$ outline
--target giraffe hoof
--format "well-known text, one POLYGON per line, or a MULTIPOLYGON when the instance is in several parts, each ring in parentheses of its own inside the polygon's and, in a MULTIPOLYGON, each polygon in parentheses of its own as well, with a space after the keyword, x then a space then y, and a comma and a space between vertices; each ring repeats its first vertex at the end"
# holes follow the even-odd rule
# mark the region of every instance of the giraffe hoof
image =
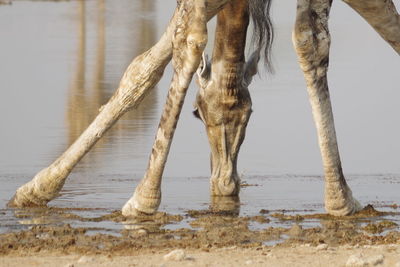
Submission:
POLYGON ((29 199, 19 197, 16 192, 16 194, 8 201, 7 206, 9 208, 18 208, 29 207, 36 206, 36 204, 28 200, 29 199))
POLYGON ((31 181, 24 185, 19 188, 14 195, 9 201, 6 206, 12 208, 36 207, 45 207, 47 204, 52 198, 50 198, 46 195, 42 194, 42 195, 39 193, 43 193, 36 190, 35 184, 31 181))
POLYGON ((143 214, 144 213, 136 209, 133 205, 128 202, 123 206, 122 211, 122 215, 126 217, 137 217, 143 214))
POLYGON ((134 194, 123 207, 122 210, 122 215, 128 217, 135 217, 139 215, 144 214, 150 215, 156 213, 160 204, 161 200, 161 192, 156 192, 156 194, 142 194, 138 192, 135 192, 134 194))
POLYGON ((30 197, 22 195, 22 196, 17 193, 8 201, 7 206, 7 207, 12 208, 18 208, 37 207, 46 207, 49 201, 38 198, 37 198, 30 196, 30 197))
POLYGON ((327 213, 334 216, 347 216, 352 215, 357 212, 361 211, 363 208, 361 204, 355 198, 351 197, 350 199, 346 201, 344 205, 342 205, 339 207, 334 207, 332 206, 327 204, 325 210, 326 208, 327 213))
POLYGON ((223 197, 232 196, 238 196, 240 189, 240 184, 239 179, 232 179, 216 178, 218 179, 212 178, 211 181, 211 194, 214 196, 219 196, 223 197))

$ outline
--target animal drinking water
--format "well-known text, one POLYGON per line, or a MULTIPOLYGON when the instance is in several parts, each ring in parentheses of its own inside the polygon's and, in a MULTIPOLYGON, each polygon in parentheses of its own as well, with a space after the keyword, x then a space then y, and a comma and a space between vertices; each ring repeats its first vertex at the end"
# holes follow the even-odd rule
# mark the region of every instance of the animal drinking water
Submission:
MULTIPOLYGON (((124 216, 132 216, 139 213, 153 214, 158 208, 161 200, 161 181, 169 150, 186 93, 193 76, 197 74, 199 89, 195 104, 195 115, 204 122, 211 149, 211 194, 217 196, 237 196, 239 192, 239 179, 236 167, 239 150, 245 136, 245 131, 251 112, 251 99, 248 89, 253 75, 257 73, 258 60, 262 57, 269 63, 269 57, 273 34, 269 14, 271 0, 180 0, 168 27, 162 37, 152 48, 135 58, 126 71, 116 92, 87 129, 81 135, 55 162, 37 174, 31 181, 19 188, 8 204, 16 207, 43 206, 58 195, 68 175, 80 160, 106 132, 127 110, 135 108, 160 79, 167 64, 172 59, 174 73, 150 157, 146 173, 132 196, 121 210, 124 216), (202 53, 207 42, 207 21, 218 13, 214 50, 211 61, 202 53), (248 26, 250 18, 253 22, 254 53, 245 61, 244 50, 248 26)), ((293 33, 293 42, 304 74, 318 136, 325 174, 325 207, 328 213, 339 216, 351 214, 361 209, 360 204, 355 200, 343 174, 338 148, 328 87, 327 74, 329 59, 330 38, 328 22, 332 0, 298 0, 296 21, 293 33)), ((345 0, 354 9, 400 54, 400 17, 391 0, 345 0)))

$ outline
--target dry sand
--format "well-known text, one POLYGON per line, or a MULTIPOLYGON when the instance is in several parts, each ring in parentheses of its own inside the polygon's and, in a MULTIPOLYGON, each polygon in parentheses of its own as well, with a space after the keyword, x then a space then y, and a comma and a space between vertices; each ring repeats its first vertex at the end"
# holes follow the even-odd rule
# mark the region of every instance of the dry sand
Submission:
POLYGON ((61 266, 65 267, 92 266, 189 266, 284 266, 292 267, 297 266, 306 266, 310 267, 317 266, 400 266, 400 245, 385 245, 356 247, 352 246, 343 246, 322 248, 305 245, 295 245, 292 247, 277 247, 241 248, 234 247, 210 249, 206 251, 199 249, 194 249, 184 250, 184 258, 168 259, 164 257, 171 251, 167 250, 141 251, 132 250, 133 256, 116 256, 111 253, 107 254, 87 255, 75 254, 67 255, 59 255, 52 253, 41 252, 35 255, 29 256, 13 256, 9 255, 0 257, 0 266, 14 266, 18 267, 35 266, 61 266))

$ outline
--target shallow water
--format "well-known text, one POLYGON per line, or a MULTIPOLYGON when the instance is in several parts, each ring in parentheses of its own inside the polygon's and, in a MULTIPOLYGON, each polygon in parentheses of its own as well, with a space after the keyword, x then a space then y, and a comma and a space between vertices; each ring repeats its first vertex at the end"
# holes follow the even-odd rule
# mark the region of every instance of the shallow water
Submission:
MULTIPOLYGON (((15 1, 9 6, 0 6, 0 126, 0 233, 39 223, 60 223, 64 221, 56 216, 16 215, 14 210, 5 209, 5 204, 19 186, 28 181, 41 169, 47 166, 73 142, 97 114, 99 107, 107 101, 114 91, 126 67, 134 57, 152 45, 162 33, 174 8, 175 1, 123 0, 115 1, 97 0, 93 1, 15 1)), ((339 141, 345 172, 356 197, 364 204, 371 203, 383 210, 392 210, 386 206, 400 202, 399 125, 399 58, 360 17, 341 2, 335 2, 332 12, 331 31, 333 40, 331 53, 330 84, 339 141)), ((313 123, 302 76, 291 45, 290 34, 296 8, 294 3, 275 3, 273 11, 277 37, 273 51, 276 72, 275 76, 263 75, 254 81, 251 87, 254 112, 248 127, 247 137, 240 153, 239 168, 243 180, 252 185, 242 189, 240 215, 257 215, 260 210, 287 210, 293 213, 323 213, 323 195, 322 170, 313 123)), ((86 218, 97 217, 119 209, 130 196, 144 172, 171 74, 169 67, 160 83, 139 109, 125 115, 72 172, 60 196, 49 204, 53 207, 72 208, 74 213, 86 218)), ((196 88, 194 84, 189 91, 174 140, 165 172, 161 210, 176 214, 185 214, 188 209, 207 209, 211 203, 208 193, 209 151, 204 128, 191 114, 196 88)), ((94 223, 71 220, 70 225, 92 227, 96 231, 117 231, 123 228, 123 224, 105 221, 94 223)), ((186 227, 190 218, 185 218, 180 224, 166 227, 186 227)), ((285 225, 282 221, 272 220, 270 224, 274 226, 285 225)), ((318 222, 302 222, 306 226, 318 222)), ((399 221, 398 216, 390 219, 399 221)))

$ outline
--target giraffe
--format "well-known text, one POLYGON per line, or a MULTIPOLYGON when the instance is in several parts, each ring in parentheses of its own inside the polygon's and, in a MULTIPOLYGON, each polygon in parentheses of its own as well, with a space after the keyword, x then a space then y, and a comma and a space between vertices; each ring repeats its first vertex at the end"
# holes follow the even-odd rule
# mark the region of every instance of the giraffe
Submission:
MULTIPOLYGON (((267 61, 272 36, 268 12, 272 0, 179 0, 177 8, 163 36, 153 47, 133 60, 127 69, 116 92, 107 104, 102 107, 99 114, 92 123, 72 145, 51 165, 38 173, 31 181, 19 188, 8 204, 15 207, 43 206, 58 195, 68 175, 79 161, 115 122, 119 118, 128 110, 136 107, 161 78, 165 67, 172 58, 174 73, 166 103, 156 136, 146 173, 132 196, 121 210, 124 216, 132 216, 142 213, 153 213, 157 210, 161 200, 161 178, 186 92, 193 75, 197 73, 200 88, 195 105, 195 113, 205 124, 211 148, 211 194, 217 196, 237 196, 239 192, 239 180, 236 168, 237 156, 245 135, 245 131, 251 112, 251 99, 247 88, 251 81, 251 77, 257 72, 257 64, 260 58, 261 48, 265 47, 267 61), (245 63, 243 51, 249 15, 252 11, 255 28, 255 35, 259 37, 254 54, 245 63), (211 63, 203 53, 207 40, 207 21, 218 13, 216 42, 211 63), (254 20, 254 16, 264 16, 263 20, 254 20)), ((297 12, 293 34, 293 43, 298 56, 300 66, 304 73, 321 151, 325 177, 325 208, 328 213, 337 216, 353 214, 361 209, 361 205, 355 200, 343 174, 337 142, 327 79, 330 41, 328 22, 332 0, 297 0, 297 12)), ((381 36, 400 55, 400 16, 391 0, 344 0, 348 5, 359 13, 381 36)))

